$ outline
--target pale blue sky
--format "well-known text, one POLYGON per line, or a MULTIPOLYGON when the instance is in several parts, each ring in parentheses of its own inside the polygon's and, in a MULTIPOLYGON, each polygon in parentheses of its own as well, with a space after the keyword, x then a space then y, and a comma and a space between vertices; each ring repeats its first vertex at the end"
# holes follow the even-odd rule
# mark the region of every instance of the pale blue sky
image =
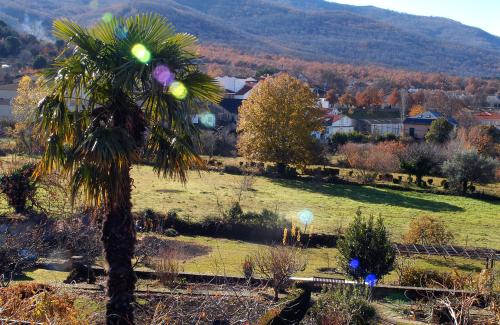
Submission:
POLYGON ((447 17, 467 25, 478 27, 494 35, 500 36, 500 0, 327 0, 329 1, 354 5, 371 5, 382 8, 402 12, 419 15, 447 17))

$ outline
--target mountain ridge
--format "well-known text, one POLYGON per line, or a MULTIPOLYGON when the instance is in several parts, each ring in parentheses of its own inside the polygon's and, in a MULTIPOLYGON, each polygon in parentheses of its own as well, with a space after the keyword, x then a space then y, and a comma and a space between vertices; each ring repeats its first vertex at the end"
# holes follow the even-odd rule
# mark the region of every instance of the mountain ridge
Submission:
POLYGON ((61 4, 54 0, 45 0, 50 11, 39 5, 27 5, 26 0, 11 1, 0 0, 4 8, 1 14, 20 19, 28 15, 34 19, 43 19, 45 26, 49 25, 51 19, 66 16, 86 24, 99 19, 107 11, 120 15, 129 15, 141 12, 157 12, 167 17, 179 31, 192 33, 198 36, 203 44, 213 44, 234 48, 250 54, 260 53, 296 57, 303 59, 364 65, 370 64, 426 72, 442 72, 458 75, 500 77, 500 38, 473 27, 466 26, 448 19, 409 15, 373 7, 359 7, 317 0, 166 0, 162 1, 142 0, 127 1, 113 0, 101 0, 98 8, 87 7, 84 0, 69 0, 61 4))

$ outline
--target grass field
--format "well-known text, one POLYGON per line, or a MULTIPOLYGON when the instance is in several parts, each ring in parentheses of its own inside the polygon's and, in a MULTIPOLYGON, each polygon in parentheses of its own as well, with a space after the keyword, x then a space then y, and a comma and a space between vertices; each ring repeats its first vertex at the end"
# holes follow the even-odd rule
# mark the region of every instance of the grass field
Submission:
MULTIPOLYGON (((242 264, 246 256, 253 256, 257 251, 266 248, 262 245, 254 244, 231 240, 202 237, 195 237, 181 236, 176 239, 211 247, 212 251, 210 254, 192 259, 185 262, 182 267, 185 272, 192 272, 225 275, 233 275, 242 276, 242 264)), ((338 250, 334 248, 309 248, 304 251, 307 263, 306 269, 296 275, 313 276, 328 276, 343 277, 337 273, 336 275, 326 274, 319 271, 320 268, 335 268, 339 270, 337 262, 338 250)), ((460 271, 467 272, 479 272, 484 266, 482 261, 457 258, 425 257, 415 259, 415 266, 423 269, 442 270, 450 271, 450 268, 456 268, 460 271)), ((397 274, 393 272, 384 278, 384 282, 391 283, 397 281, 397 274)))
MULTIPOLYGON (((368 186, 357 186, 270 179, 262 177, 255 177, 251 190, 243 192, 241 203, 243 209, 256 211, 265 208, 275 210, 289 218, 297 220, 297 213, 303 209, 310 209, 314 214, 313 226, 315 232, 331 233, 340 227, 346 227, 359 207, 365 215, 382 215, 395 241, 399 241, 405 232, 412 218, 424 215, 431 215, 441 218, 455 235, 455 244, 462 245, 492 247, 500 250, 500 204, 465 197, 376 188, 368 186)), ((187 184, 158 178, 149 166, 140 166, 133 169, 134 186, 133 197, 134 210, 139 211, 150 208, 160 212, 166 212, 171 209, 176 209, 182 217, 190 216, 195 219, 220 212, 219 205, 227 207, 236 199, 244 177, 213 172, 190 172, 187 184)))

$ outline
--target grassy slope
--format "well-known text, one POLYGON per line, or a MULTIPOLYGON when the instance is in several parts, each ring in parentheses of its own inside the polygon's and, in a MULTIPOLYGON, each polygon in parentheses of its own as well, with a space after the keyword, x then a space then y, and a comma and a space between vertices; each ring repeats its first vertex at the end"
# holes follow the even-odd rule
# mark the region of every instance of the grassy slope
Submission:
MULTIPOLYGON (((332 232, 340 226, 346 227, 359 206, 365 214, 382 215, 395 241, 400 240, 402 234, 406 232, 408 225, 412 218, 422 215, 433 215, 443 219, 456 236, 455 244, 500 248, 500 204, 463 197, 400 191, 376 188, 333 184, 305 183, 298 181, 274 180, 261 177, 256 177, 251 191, 244 192, 241 203, 244 210, 259 210, 263 208, 274 209, 293 220, 299 211, 306 208, 312 210, 315 216, 313 223, 315 231, 332 232)), ((181 215, 196 218, 218 213, 217 201, 226 206, 235 199, 242 182, 243 176, 204 172, 200 174, 192 172, 186 185, 176 182, 158 178, 149 166, 134 167, 133 174, 135 188, 133 194, 134 209, 138 211, 150 208, 163 212, 173 209, 178 209, 181 215)))

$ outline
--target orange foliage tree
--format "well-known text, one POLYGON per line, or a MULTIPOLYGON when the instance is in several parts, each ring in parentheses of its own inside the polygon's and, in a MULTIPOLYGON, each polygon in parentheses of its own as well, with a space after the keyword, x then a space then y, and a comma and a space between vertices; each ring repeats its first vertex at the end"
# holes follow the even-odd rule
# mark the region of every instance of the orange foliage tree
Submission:
POLYGON ((415 116, 420 114, 424 112, 425 110, 423 106, 417 104, 412 106, 409 112, 409 116, 415 116))

